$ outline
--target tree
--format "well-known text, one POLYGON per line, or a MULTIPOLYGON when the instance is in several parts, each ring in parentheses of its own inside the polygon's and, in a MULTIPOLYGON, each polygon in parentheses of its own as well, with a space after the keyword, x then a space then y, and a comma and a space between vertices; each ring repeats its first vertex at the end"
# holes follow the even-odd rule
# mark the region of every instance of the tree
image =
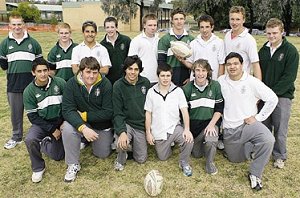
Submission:
MULTIPOLYGON (((138 9, 139 6, 140 10, 140 30, 144 29, 143 28, 142 20, 144 8, 144 0, 138 0, 140 1, 134 0, 104 0, 102 1, 102 5, 101 7, 106 14, 111 15, 117 18, 117 20, 120 20, 125 23, 128 23, 132 17, 136 17, 136 13, 138 9)), ((152 6, 151 7, 152 10, 156 10, 161 2, 163 1, 161 0, 154 0, 154 2, 152 6)))
POLYGON ((40 21, 41 17, 41 14, 37 7, 32 4, 31 4, 28 2, 23 2, 19 3, 17 8, 12 11, 12 13, 19 13, 23 18, 25 22, 36 22, 40 21))

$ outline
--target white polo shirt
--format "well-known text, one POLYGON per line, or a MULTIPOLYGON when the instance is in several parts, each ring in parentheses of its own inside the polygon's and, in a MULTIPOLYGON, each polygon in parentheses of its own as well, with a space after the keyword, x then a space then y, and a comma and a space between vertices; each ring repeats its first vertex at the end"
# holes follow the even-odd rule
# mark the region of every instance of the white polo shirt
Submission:
MULTIPOLYGON (((212 76, 212 80, 217 80, 218 76, 219 66, 220 64, 224 64, 225 56, 224 45, 223 40, 216 36, 216 35, 212 34, 211 38, 208 41, 204 41, 201 37, 201 35, 198 35, 192 42, 191 40, 190 46, 193 51, 192 56, 186 60, 192 63, 193 63, 200 58, 208 60, 209 63, 213 71, 212 76)), ((191 76, 190 80, 191 80, 195 79, 191 71, 191 76)))
POLYGON ((243 60, 243 69, 249 73, 250 73, 251 69, 251 64, 259 61, 259 58, 257 50, 257 45, 255 40, 253 36, 248 33, 248 29, 246 27, 245 30, 239 35, 232 39, 231 40, 231 36, 232 30, 226 33, 225 38, 224 36, 225 52, 226 56, 231 52, 235 52, 240 54, 242 56, 243 60))
POLYGON ((157 58, 158 54, 157 55, 158 44, 159 38, 157 33, 153 38, 147 37, 145 33, 143 32, 134 38, 133 38, 130 44, 128 55, 129 56, 137 55, 142 61, 143 70, 141 73, 141 75, 149 79, 150 82, 153 83, 158 82, 158 78, 156 73, 158 64, 157 62, 157 58))
POLYGON ((231 80, 227 74, 220 76, 218 80, 221 86, 221 90, 224 100, 223 125, 224 128, 235 128, 243 124, 245 119, 255 115, 256 120, 260 122, 266 120, 273 111, 277 105, 278 99, 275 93, 261 81, 244 71, 242 78, 240 80, 236 81, 231 80), (259 99, 265 101, 264 106, 257 115, 257 103, 259 99))
POLYGON ((155 140, 167 140, 167 134, 173 134, 175 128, 180 122, 180 116, 179 112, 181 108, 188 107, 185 96, 182 89, 178 87, 177 88, 172 82, 168 93, 164 98, 159 92, 159 88, 158 83, 151 88, 150 88, 147 94, 144 109, 152 113, 151 132, 155 140))
POLYGON ((90 48, 83 42, 73 48, 72 55, 72 64, 79 64, 82 58, 91 56, 96 58, 100 65, 101 66, 106 66, 111 67, 111 63, 107 49, 99 43, 97 41, 96 44, 94 47, 90 48))

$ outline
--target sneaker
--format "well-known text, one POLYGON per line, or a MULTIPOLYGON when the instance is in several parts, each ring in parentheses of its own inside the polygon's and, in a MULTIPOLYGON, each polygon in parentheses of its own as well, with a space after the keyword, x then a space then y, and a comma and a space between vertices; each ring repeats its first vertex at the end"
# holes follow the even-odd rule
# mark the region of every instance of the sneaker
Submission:
POLYGON ((223 140, 218 140, 217 147, 219 150, 224 150, 224 145, 223 140))
POLYGON ((82 149, 86 148, 87 144, 83 142, 81 142, 80 145, 80 150, 84 150, 82 149))
POLYGON ((206 172, 211 175, 216 175, 218 173, 218 169, 216 167, 214 163, 208 163, 206 166, 206 172))
POLYGON ((179 165, 182 170, 184 175, 188 177, 192 176, 192 169, 190 165, 186 164, 186 165, 181 166, 183 165, 179 165))
POLYGON ((81 168, 80 165, 81 164, 72 164, 68 165, 68 166, 64 179, 65 182, 73 182, 76 178, 77 173, 79 172, 81 168))
POLYGON ((124 169, 124 165, 123 165, 117 161, 115 161, 114 168, 116 171, 123 171, 124 169))
POLYGON ((33 183, 37 183, 41 181, 44 173, 45 171, 45 167, 42 171, 34 172, 33 171, 32 177, 32 181, 33 183))
POLYGON ((284 161, 285 160, 280 159, 276 159, 273 165, 274 165, 275 168, 279 168, 280 169, 284 168, 284 164, 285 166, 284 161))
POLYGON ((249 179, 251 188, 254 189, 258 191, 262 189, 262 182, 260 178, 259 178, 254 175, 249 174, 249 179))
POLYGON ((16 141, 12 139, 8 140, 4 145, 4 148, 7 149, 12 149, 16 147, 17 145, 22 143, 22 139, 21 141, 16 141))

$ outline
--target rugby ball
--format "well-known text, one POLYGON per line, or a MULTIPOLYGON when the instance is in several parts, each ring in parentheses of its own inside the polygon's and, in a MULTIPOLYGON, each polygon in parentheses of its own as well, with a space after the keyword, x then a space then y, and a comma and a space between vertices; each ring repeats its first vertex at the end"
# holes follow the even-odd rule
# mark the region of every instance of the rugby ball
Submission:
POLYGON ((192 54, 192 50, 188 44, 182 41, 171 41, 170 43, 171 47, 170 47, 172 51, 174 54, 183 58, 187 58, 191 56, 192 54))
POLYGON ((144 185, 145 191, 146 191, 148 195, 152 196, 156 196, 160 194, 162 190, 163 186, 163 178, 159 171, 157 170, 151 170, 146 176, 144 180, 144 185))

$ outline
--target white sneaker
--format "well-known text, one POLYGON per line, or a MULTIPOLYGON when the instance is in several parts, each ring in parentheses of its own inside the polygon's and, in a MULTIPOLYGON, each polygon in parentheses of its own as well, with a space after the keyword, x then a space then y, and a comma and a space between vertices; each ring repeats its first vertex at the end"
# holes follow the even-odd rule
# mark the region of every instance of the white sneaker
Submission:
POLYGON ((77 174, 80 170, 81 169, 80 164, 69 164, 65 175, 64 180, 66 182, 73 182, 76 178, 77 174))
POLYGON ((123 165, 117 161, 115 161, 114 168, 116 171, 123 171, 124 169, 124 165, 123 165))
POLYGON ((41 181, 43 177, 44 171, 45 173, 45 167, 42 171, 34 172, 33 171, 32 178, 32 182, 37 183, 41 181))
POLYGON ((276 159, 273 165, 274 165, 275 168, 279 168, 280 169, 284 168, 285 163, 284 160, 280 159, 276 159))
POLYGON ((249 179, 251 188, 257 190, 257 191, 261 190, 263 186, 262 183, 261 179, 257 177, 254 175, 249 174, 249 179))
POLYGON ((86 148, 87 144, 86 146, 86 143, 82 142, 80 144, 80 150, 84 150, 82 149, 86 148))
POLYGON ((22 143, 22 139, 21 141, 16 141, 11 139, 9 140, 4 144, 4 148, 7 149, 12 149, 16 147, 17 145, 22 143))

